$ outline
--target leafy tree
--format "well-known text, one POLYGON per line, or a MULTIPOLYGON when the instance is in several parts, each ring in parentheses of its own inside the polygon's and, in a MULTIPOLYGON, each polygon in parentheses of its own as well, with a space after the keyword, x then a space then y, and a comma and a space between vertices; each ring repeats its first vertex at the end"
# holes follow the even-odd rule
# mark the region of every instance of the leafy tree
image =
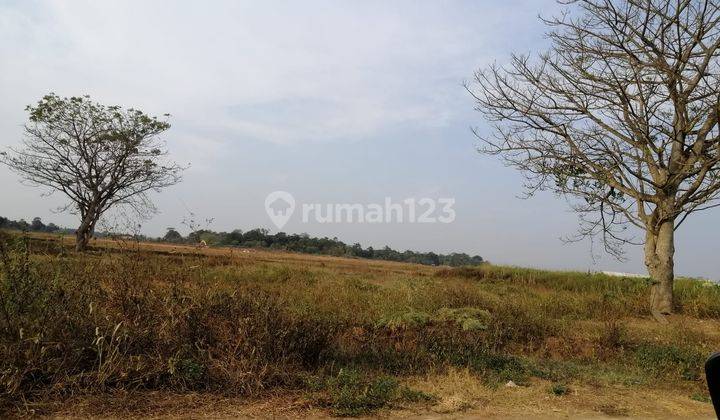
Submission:
POLYGON ((20 220, 15 222, 14 224, 16 229, 18 229, 24 231, 30 230, 30 226, 24 219, 20 219, 20 220))
POLYGON ((167 228, 167 231, 163 238, 164 241, 174 243, 182 242, 183 238, 181 234, 174 228, 170 227, 171 228, 167 228))
POLYGON ((49 188, 50 192, 59 191, 72 201, 64 209, 79 215, 80 224, 76 232, 76 250, 85 250, 100 217, 113 206, 125 204, 143 216, 155 211, 146 193, 179 183, 183 167, 164 158, 167 154, 157 136, 170 127, 169 123, 147 115, 138 110, 103 105, 92 101, 87 96, 62 98, 52 93, 42 98, 35 106, 28 106, 29 122, 25 127, 24 147, 1 153, 0 160, 30 184, 49 188))
POLYGON ((33 231, 44 231, 46 227, 42 221, 40 217, 35 217, 32 221, 30 225, 30 229, 33 231))
POLYGON ((476 107, 495 126, 494 135, 480 137, 483 142, 482 151, 503 157, 506 163, 526 173, 530 195, 539 190, 549 190, 575 198, 572 203, 581 220, 580 237, 600 235, 607 251, 621 257, 621 245, 628 243, 644 243, 645 263, 653 281, 650 306, 654 314, 673 311, 675 231, 690 214, 717 206, 720 187, 720 3, 708 0, 568 0, 576 9, 559 17, 543 20, 549 27, 550 48, 535 59, 524 55, 514 55, 507 67, 492 66, 476 73, 475 84, 466 86, 476 100, 476 107), (643 235, 636 239, 627 226, 637 227, 643 235))

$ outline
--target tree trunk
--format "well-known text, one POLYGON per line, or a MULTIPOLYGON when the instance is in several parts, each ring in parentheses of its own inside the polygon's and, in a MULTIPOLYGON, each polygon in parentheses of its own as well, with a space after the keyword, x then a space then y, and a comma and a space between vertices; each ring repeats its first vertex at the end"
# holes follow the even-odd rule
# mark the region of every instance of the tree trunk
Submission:
POLYGON ((652 281, 650 297, 650 304, 652 312, 658 312, 662 314, 669 314, 673 312, 674 251, 674 221, 666 221, 660 225, 660 227, 654 230, 648 229, 647 234, 645 248, 645 262, 652 281))
POLYGON ((86 250, 90 240, 93 236, 95 224, 97 220, 93 219, 91 215, 87 215, 82 221, 79 227, 76 232, 76 243, 75 250, 78 252, 83 252, 86 250))
POLYGON ((83 222, 76 232, 76 243, 75 250, 78 252, 84 252, 87 248, 90 238, 91 234, 90 236, 89 227, 84 226, 86 225, 83 222))

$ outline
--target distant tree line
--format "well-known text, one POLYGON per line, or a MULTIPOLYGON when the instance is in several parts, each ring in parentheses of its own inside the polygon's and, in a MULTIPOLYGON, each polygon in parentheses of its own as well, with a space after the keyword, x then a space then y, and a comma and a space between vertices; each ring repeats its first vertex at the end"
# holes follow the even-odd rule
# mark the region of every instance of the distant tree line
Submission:
POLYGON ((45 224, 42 221, 40 217, 35 217, 29 224, 25 219, 13 220, 0 216, 0 228, 5 229, 39 232, 45 232, 52 233, 57 232, 68 233, 72 233, 74 230, 59 227, 53 223, 45 224))
POLYGON ((307 234, 287 234, 283 232, 271 234, 265 229, 255 229, 244 232, 237 230, 230 232, 216 232, 204 229, 194 231, 184 238, 175 228, 168 228, 166 235, 162 238, 163 242, 196 244, 203 241, 211 246, 221 246, 255 248, 282 250, 302 253, 364 258, 371 259, 415 263, 429 265, 446 265, 453 266, 478 265, 484 262, 482 257, 477 255, 471 256, 465 253, 437 254, 433 252, 398 251, 386 246, 377 250, 372 247, 364 248, 358 243, 349 245, 335 238, 320 238, 312 237, 307 234))
MULTIPOLYGON (((45 224, 40 217, 33 218, 31 222, 27 222, 25 219, 13 220, 0 216, 0 229, 24 231, 25 232, 34 232, 57 233, 72 235, 75 235, 76 229, 61 227, 53 223, 45 224)), ((101 232, 95 232, 94 235, 98 237, 118 237, 116 236, 130 237, 134 240, 145 241, 159 240, 154 238, 150 238, 144 235, 125 235, 112 232, 103 231, 101 232)))
MULTIPOLYGON (((465 253, 437 254, 433 252, 398 251, 386 246, 377 250, 372 247, 363 248, 359 243, 349 245, 335 238, 320 238, 312 237, 307 234, 287 234, 283 232, 271 234, 265 229, 255 229, 244 232, 237 230, 230 232, 216 232, 202 228, 184 236, 174 228, 168 228, 166 234, 161 238, 151 238, 141 235, 133 235, 134 239, 145 241, 156 241, 180 244, 197 244, 203 241, 210 246, 240 247, 281 250, 301 253, 361 258, 433 265, 461 266, 482 264, 485 260, 480 256, 471 256, 465 253)), ((37 216, 30 222, 23 220, 13 220, 0 216, 0 229, 6 229, 37 232, 74 234, 75 230, 58 226, 53 223, 46 224, 37 216)), ((117 235, 107 232, 96 232, 97 237, 112 237, 117 235)))

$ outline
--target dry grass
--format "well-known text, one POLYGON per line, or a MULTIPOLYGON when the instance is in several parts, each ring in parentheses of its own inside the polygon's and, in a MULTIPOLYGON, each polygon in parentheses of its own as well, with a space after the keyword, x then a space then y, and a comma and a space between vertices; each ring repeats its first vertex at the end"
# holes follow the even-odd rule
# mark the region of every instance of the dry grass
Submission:
POLYGON ((681 417, 686 418, 712 417, 712 412, 705 403, 693 401, 688 402, 687 396, 669 390, 619 385, 602 385, 573 382, 568 386, 569 391, 566 395, 558 396, 548 392, 553 382, 534 378, 528 386, 512 387, 501 386, 492 388, 482 385, 482 380, 468 369, 449 369, 447 373, 410 379, 409 384, 439 397, 440 403, 430 408, 431 413, 461 415, 471 417, 509 417, 518 418, 530 416, 577 417, 622 417, 627 416, 661 418, 681 417))
POLYGON ((573 415, 710 416, 713 408, 704 400, 703 357, 720 347, 720 290, 688 279, 678 282, 679 312, 668 325, 656 324, 646 314, 647 286, 642 280, 489 266, 471 269, 446 269, 408 264, 273 252, 193 248, 167 245, 96 241, 90 255, 70 253, 56 237, 36 235, 28 241, 7 238, 2 267, 2 312, 0 318, 0 399, 7 414, 38 413, 68 415, 182 415, 253 416, 269 403, 278 416, 348 414, 359 415, 390 409, 397 415, 443 414, 470 415, 573 415), (510 379, 520 387, 505 388, 510 379))

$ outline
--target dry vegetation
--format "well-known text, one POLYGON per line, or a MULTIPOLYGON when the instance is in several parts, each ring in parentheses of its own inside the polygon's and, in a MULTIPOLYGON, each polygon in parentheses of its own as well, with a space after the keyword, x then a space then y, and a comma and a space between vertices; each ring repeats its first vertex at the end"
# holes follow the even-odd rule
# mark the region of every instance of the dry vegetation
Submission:
POLYGON ((0 292, 0 400, 4 414, 115 415, 285 415, 364 415, 381 412, 403 415, 439 413, 494 415, 575 415, 712 416, 701 369, 705 356, 720 348, 720 287, 693 280, 678 280, 676 287, 679 310, 667 326, 656 323, 646 315, 648 287, 644 280, 499 267, 447 269, 407 264, 267 252, 213 249, 200 250, 162 245, 97 242, 91 254, 70 253, 56 237, 3 235, 0 292), (504 386, 510 380, 518 387, 504 386))

